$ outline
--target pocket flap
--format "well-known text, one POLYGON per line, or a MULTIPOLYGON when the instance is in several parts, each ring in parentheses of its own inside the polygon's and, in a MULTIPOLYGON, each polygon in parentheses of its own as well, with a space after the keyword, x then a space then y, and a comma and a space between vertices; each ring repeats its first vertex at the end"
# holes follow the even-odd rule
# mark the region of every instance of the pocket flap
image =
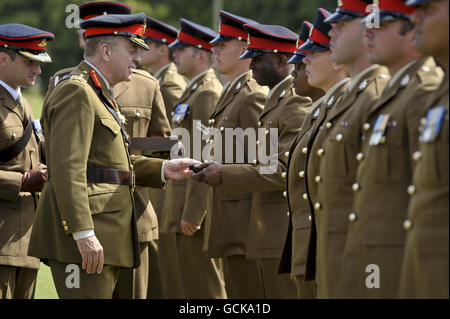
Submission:
POLYGON ((113 120, 106 118, 101 118, 100 120, 103 125, 109 128, 111 132, 115 135, 118 135, 120 131, 120 127, 115 120, 113 120))
POLYGON ((106 213, 119 211, 123 208, 122 197, 119 192, 110 192, 106 193, 100 193, 89 195, 88 200, 89 198, 89 203, 91 214, 92 215, 103 213, 106 213))

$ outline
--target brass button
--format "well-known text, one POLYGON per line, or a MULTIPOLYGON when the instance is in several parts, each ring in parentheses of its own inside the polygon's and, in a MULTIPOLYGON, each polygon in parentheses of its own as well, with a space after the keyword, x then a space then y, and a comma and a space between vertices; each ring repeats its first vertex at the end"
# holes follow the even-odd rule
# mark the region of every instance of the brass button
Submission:
POLYGON ((363 125, 363 129, 366 131, 369 131, 371 127, 371 124, 370 123, 366 123, 363 125))
POLYGON ((311 223, 312 221, 312 216, 310 215, 309 214, 308 219, 311 223))
POLYGON ((320 203, 316 203, 314 206, 314 209, 317 211, 319 211, 322 207, 320 203))
POLYGON ((212 125, 210 124, 212 124, 211 120, 212 119, 208 120, 208 124, 212 125))
POLYGON ((420 123, 423 127, 424 126, 427 124, 427 119, 425 118, 421 118, 420 123))
POLYGON ((286 199, 287 195, 287 191, 284 191, 283 193, 283 197, 285 197, 286 199))
POLYGON ((36 150, 35 148, 31 148, 30 152, 34 153, 36 150))
POLYGON ((408 231, 409 230, 411 230, 412 226, 413 226, 412 221, 408 220, 405 220, 403 224, 404 229, 408 231))
POLYGON ((362 153, 358 153, 356 157, 357 161, 361 161, 360 162, 364 159, 364 154, 362 153))
POLYGON ((412 196, 413 195, 416 193, 416 187, 414 185, 410 185, 407 189, 408 194, 412 196))
POLYGON ((255 160, 253 160, 253 165, 255 165, 256 166, 258 162, 255 158, 255 160))
POLYGON ((208 139, 206 140, 206 144, 208 144, 212 141, 209 139, 208 139))
POLYGON ((282 172, 281 176, 283 177, 281 178, 286 178, 287 177, 287 173, 286 172, 282 172))
POLYGON ((320 176, 316 176, 315 178, 315 182, 317 183, 321 183, 322 182, 322 178, 320 176))
POLYGON ((327 129, 331 129, 332 127, 333 126, 331 122, 327 122, 326 125, 326 127, 327 129))
POLYGON ((349 221, 351 222, 355 222, 357 218, 357 215, 354 213, 350 213, 349 216, 349 221))
POLYGON ((16 133, 12 133, 12 138, 16 138, 17 137, 16 133))
POLYGON ((290 154, 289 152, 285 152, 284 154, 286 158, 289 158, 290 154))
POLYGON ((171 112, 171 116, 174 116, 175 113, 173 112, 171 112))
POLYGON ((339 134, 336 135, 336 141, 341 142, 343 138, 343 135, 339 133, 339 134))
POLYGON ((270 132, 267 128, 265 131, 265 135, 268 135, 270 132))
POLYGON ((256 140, 256 145, 259 145, 260 143, 259 139, 257 142, 256 140))
POLYGON ((211 124, 215 124, 215 119, 212 119, 211 122, 211 124))
POLYGON ((67 222, 66 221, 62 221, 62 224, 63 226, 67 226, 67 222))
POLYGON ((130 170, 134 170, 134 167, 131 163, 130 166, 130 170))
POLYGON ((261 127, 262 126, 262 122, 260 120, 258 123, 258 127, 261 127))
POLYGON ((303 194, 303 199, 306 200, 308 200, 308 194, 306 193, 303 194))
POLYGON ((302 178, 306 177, 305 176, 305 172, 304 171, 300 171, 299 173, 299 177, 302 178))
POLYGON ((222 131, 224 131, 224 127, 222 127, 224 126, 220 127, 220 131, 224 132, 222 131))
POLYGON ((303 155, 304 154, 307 154, 308 152, 308 148, 306 147, 305 146, 302 150, 303 155))
POLYGON ((380 144, 385 144, 386 140, 386 137, 383 136, 380 140, 380 144))
POLYGON ((68 226, 64 226, 64 231, 68 231, 69 230, 68 226))
POLYGON ((142 117, 141 116, 140 112, 136 112, 136 117, 138 118, 142 117))
POLYGON ((360 185, 358 183, 354 183, 352 186, 352 188, 354 192, 358 192, 360 189, 360 185))
POLYGON ((320 149, 317 151, 317 155, 320 157, 324 156, 325 152, 324 149, 320 149))
POLYGON ((285 214, 289 217, 290 216, 290 212, 289 211, 285 214))
POLYGON ((420 161, 422 157, 422 153, 419 151, 415 152, 413 155, 413 159, 415 162, 419 162, 420 161))

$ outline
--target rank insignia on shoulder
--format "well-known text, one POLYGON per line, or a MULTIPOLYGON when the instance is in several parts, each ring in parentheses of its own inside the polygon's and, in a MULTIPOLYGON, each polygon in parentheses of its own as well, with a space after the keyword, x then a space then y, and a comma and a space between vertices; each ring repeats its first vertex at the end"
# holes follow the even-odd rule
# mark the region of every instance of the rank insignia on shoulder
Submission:
POLYGON ((99 88, 102 88, 102 85, 95 70, 91 69, 90 72, 90 74, 95 86, 99 88))
POLYGON ((422 134, 420 137, 420 143, 430 143, 435 141, 438 136, 440 132, 445 115, 446 111, 445 106, 439 106, 434 108, 433 108, 427 112, 426 123, 422 134))
POLYGON ((236 90, 239 90, 241 88, 241 84, 239 81, 236 87, 236 90))
POLYGON ((189 111, 189 105, 187 104, 178 104, 175 109, 174 114, 172 118, 172 122, 176 123, 177 122, 179 123, 183 121, 186 117, 189 111))
POLYGON ((319 108, 315 111, 314 116, 316 118, 319 116, 320 112, 320 108, 319 108))
POLYGON ((380 144, 384 139, 385 132, 388 126, 389 120, 389 114, 383 114, 379 115, 375 123, 372 136, 371 137, 369 143, 370 146, 376 146, 380 144))

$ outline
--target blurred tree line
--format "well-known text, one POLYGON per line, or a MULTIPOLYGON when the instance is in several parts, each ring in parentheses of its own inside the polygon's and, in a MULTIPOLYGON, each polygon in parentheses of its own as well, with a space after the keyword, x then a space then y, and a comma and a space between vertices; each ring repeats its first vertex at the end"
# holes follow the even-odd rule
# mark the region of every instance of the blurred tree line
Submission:
MULTIPOLYGON (((58 70, 76 65, 82 60, 82 51, 78 45, 78 36, 75 29, 66 28, 66 21, 71 13, 70 4, 78 5, 89 0, 9 0, 0 2, 0 24, 19 23, 30 25, 51 32, 55 34, 55 41, 49 42, 48 47, 49 52, 53 59, 53 63, 42 65, 42 76, 35 87, 43 93, 46 91, 49 77, 58 70)), ((222 9, 257 21, 264 24, 276 24, 285 26, 298 33, 300 29, 302 21, 306 19, 313 23, 317 7, 322 7, 330 11, 334 11, 336 5, 334 1, 323 0, 215 0, 222 4, 222 9)), ((133 7, 133 12, 144 12, 148 15, 172 25, 178 28, 180 18, 182 17, 214 29, 213 0, 121 0, 133 7)))

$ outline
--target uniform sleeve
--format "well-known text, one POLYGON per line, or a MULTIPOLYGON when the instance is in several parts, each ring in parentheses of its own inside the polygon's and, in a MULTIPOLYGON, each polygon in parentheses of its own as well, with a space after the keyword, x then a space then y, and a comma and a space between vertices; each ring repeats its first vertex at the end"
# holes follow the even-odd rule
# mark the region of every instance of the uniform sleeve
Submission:
MULTIPOLYGON (((183 209, 182 219, 192 223, 200 225, 205 217, 207 209, 207 202, 208 194, 211 190, 211 188, 208 184, 201 183, 192 179, 188 179, 186 185, 186 190, 184 210, 183 209)), ((211 114, 212 114, 220 97, 220 90, 208 90, 203 92, 195 102, 197 107, 193 109, 192 118, 195 120, 200 120, 206 126, 211 114)), ((202 149, 206 142, 202 141, 202 149)))
POLYGON ((48 154, 50 173, 57 203, 61 217, 70 226, 70 233, 94 228, 90 212, 87 188, 86 173, 87 163, 93 135, 95 119, 94 111, 91 105, 96 102, 92 100, 95 94, 88 94, 88 88, 81 83, 68 82, 64 84, 52 94, 51 103, 44 116, 49 131, 46 135, 50 153, 48 154))
POLYGON ((19 199, 19 193, 21 188, 22 178, 22 174, 18 172, 0 170, 0 199, 10 201, 15 201, 19 199))
POLYGON ((162 180, 161 171, 164 160, 155 158, 149 158, 142 156, 134 156, 134 154, 131 158, 133 163, 136 175, 136 185, 144 187, 157 188, 161 189, 165 186, 162 180))
POLYGON ((180 85, 175 82, 170 81, 168 82, 164 82, 161 86, 161 92, 164 102, 166 110, 166 115, 169 119, 172 111, 175 106, 176 102, 180 99, 184 91, 185 87, 184 85, 184 87, 180 85))
POLYGON ((156 82, 155 90, 156 90, 152 106, 152 112, 148 132, 148 136, 169 137, 171 133, 171 129, 166 113, 166 109, 164 103, 163 97, 161 93, 159 84, 156 82))
POLYGON ((256 166, 249 164, 235 164, 222 166, 222 186, 237 193, 278 191, 284 190, 285 186, 285 179, 282 178, 281 174, 286 171, 287 158, 284 154, 289 151, 290 146, 300 130, 301 125, 308 109, 311 105, 311 99, 298 96, 294 96, 289 99, 283 107, 283 111, 279 120, 278 151, 276 155, 277 160, 275 166, 263 164, 259 162, 256 166))

